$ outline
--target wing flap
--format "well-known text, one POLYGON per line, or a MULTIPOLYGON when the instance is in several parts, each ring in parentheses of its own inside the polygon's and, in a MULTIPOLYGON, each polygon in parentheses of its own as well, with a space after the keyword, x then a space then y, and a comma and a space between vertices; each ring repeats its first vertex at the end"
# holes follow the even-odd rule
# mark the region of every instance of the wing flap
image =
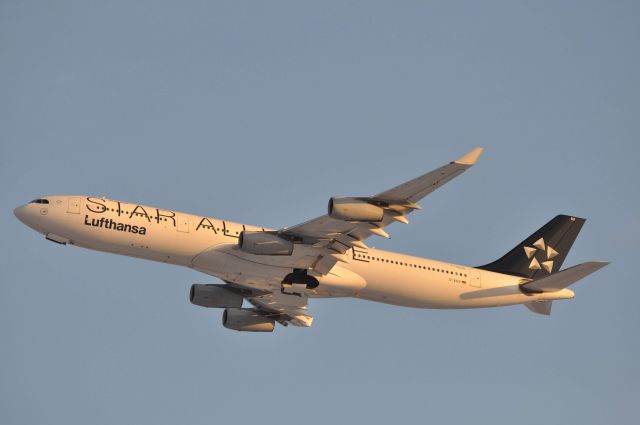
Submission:
POLYGON ((314 265, 312 266, 313 270, 323 275, 328 274, 338 261, 337 259, 327 254, 322 254, 318 259, 314 265))
POLYGON ((258 312, 267 316, 272 316, 276 320, 284 324, 290 324, 294 326, 310 327, 313 321, 313 317, 307 311, 308 297, 304 295, 293 295, 276 292, 263 295, 246 298, 251 304, 255 306, 258 312))

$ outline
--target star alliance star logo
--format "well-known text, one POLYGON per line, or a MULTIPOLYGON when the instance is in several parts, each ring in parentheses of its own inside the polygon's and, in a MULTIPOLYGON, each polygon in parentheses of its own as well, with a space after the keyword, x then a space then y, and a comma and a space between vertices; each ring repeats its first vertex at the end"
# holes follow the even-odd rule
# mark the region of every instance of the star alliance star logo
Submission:
POLYGON ((529 265, 529 269, 534 270, 539 270, 543 268, 549 273, 552 273, 553 265, 553 261, 552 259, 558 255, 558 252, 554 250, 551 246, 545 244, 544 238, 539 238, 533 245, 533 247, 529 247, 525 246, 524 250, 527 256, 531 261, 529 265), (540 262, 536 256, 536 254, 539 250, 542 251, 544 257, 544 261, 540 262))

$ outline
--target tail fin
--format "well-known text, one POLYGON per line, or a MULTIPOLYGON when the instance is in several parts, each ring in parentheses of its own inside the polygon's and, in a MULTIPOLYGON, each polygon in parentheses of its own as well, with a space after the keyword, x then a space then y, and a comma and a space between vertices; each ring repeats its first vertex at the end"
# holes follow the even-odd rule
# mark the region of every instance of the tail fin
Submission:
POLYGON ((495 272, 519 276, 530 279, 535 279, 543 277, 558 271, 561 266, 584 223, 586 219, 563 215, 558 215, 498 260, 477 268, 495 272))

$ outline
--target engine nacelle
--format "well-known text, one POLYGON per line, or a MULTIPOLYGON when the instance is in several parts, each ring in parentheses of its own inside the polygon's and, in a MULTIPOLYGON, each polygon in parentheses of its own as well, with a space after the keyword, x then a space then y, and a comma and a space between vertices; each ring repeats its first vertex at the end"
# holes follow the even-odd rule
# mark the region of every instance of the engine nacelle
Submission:
POLYGON ((332 217, 337 219, 346 221, 369 222, 379 222, 383 220, 384 214, 384 209, 380 207, 356 198, 336 198, 334 197, 330 199, 328 206, 328 214, 332 217))
POLYGON ((240 249, 246 252, 257 255, 282 255, 287 256, 293 253, 294 246, 293 242, 282 238, 276 234, 271 232, 253 231, 241 231, 239 238, 238 245, 240 249))
POLYGON ((206 285, 202 284, 194 284, 191 286, 189 298, 191 303, 199 306, 213 308, 240 308, 242 305, 244 297, 240 294, 232 291, 227 288, 226 285, 218 284, 210 284, 206 285))
POLYGON ((224 327, 238 331, 261 332, 272 332, 275 326, 275 322, 274 320, 259 314, 252 309, 228 308, 224 310, 222 322, 224 327))

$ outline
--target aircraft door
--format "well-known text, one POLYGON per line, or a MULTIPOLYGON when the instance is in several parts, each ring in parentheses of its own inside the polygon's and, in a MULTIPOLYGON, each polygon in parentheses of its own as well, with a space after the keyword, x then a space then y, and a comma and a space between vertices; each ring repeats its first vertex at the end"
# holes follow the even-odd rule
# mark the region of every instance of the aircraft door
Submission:
POLYGON ((68 206, 67 213, 78 214, 80 213, 80 208, 81 198, 79 197, 70 197, 68 200, 68 206))
POLYGON ((469 268, 469 276, 470 280, 469 281, 471 286, 480 288, 481 286, 481 274, 480 270, 473 268, 469 268))
POLYGON ((177 213, 176 218, 177 231, 187 233, 189 233, 189 217, 182 214, 178 214, 177 213))

